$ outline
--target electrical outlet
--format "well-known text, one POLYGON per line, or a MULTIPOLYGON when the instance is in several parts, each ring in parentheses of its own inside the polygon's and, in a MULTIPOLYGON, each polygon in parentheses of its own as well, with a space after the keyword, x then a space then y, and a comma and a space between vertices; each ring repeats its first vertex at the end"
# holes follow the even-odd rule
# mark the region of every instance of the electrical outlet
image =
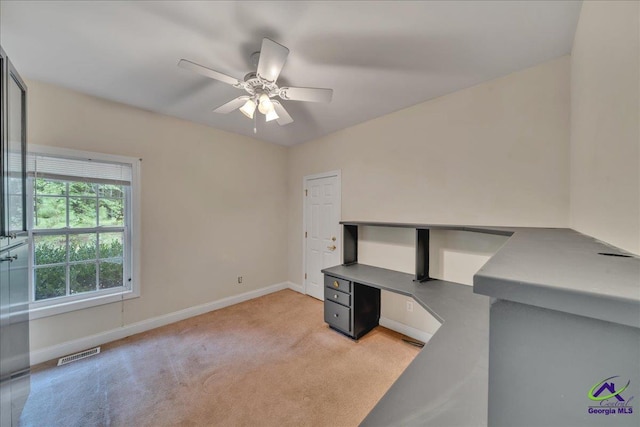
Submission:
POLYGON ((413 302, 411 301, 406 301, 406 308, 407 312, 413 312, 413 302))
POLYGON ((242 284, 243 280, 243 277, 242 276, 238 276, 238 279, 237 277, 238 284, 242 284))

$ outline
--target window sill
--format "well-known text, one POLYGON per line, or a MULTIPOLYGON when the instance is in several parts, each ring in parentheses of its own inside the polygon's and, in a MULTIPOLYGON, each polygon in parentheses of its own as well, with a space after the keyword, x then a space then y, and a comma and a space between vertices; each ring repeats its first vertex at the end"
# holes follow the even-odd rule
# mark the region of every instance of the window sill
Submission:
POLYGON ((29 311, 29 321, 66 313, 93 307, 122 301, 139 297, 139 293, 129 290, 127 291, 111 294, 96 296, 74 301, 69 301, 43 306, 31 305, 29 311))

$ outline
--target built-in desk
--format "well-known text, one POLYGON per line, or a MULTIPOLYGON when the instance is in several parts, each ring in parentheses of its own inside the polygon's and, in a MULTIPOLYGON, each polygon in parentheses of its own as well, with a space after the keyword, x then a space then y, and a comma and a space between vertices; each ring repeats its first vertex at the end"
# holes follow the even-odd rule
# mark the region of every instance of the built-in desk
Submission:
POLYGON ((410 296, 443 323, 437 332, 363 421, 363 426, 419 425, 440 426, 640 426, 640 258, 570 229, 550 229, 345 222, 345 265, 324 269, 325 274, 371 287, 410 296), (428 276, 428 234, 423 231, 437 228, 510 235, 510 240, 474 275, 474 287, 433 279, 428 276), (362 225, 416 228, 416 274, 412 275, 357 263, 357 227, 362 225), (622 395, 633 410, 606 415, 590 413, 589 407, 598 404, 588 398, 589 390, 599 382, 615 375, 617 391, 630 380, 630 385, 622 395))
POLYGON ((474 294, 471 286, 431 279, 428 283, 416 283, 413 275, 361 264, 355 264, 348 266, 338 266, 322 270, 325 274, 368 286, 410 296, 443 324, 364 421, 362 425, 375 425, 384 426, 408 424, 413 425, 453 426, 486 425, 487 415, 487 403, 489 315, 489 298, 474 294))

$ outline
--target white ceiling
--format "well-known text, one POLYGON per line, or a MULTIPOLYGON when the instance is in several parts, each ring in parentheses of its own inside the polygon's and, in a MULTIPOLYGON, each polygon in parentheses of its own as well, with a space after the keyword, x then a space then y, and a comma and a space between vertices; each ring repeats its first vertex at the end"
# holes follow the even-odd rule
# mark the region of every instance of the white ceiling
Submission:
POLYGON ((24 76, 146 109, 284 145, 301 143, 353 125, 494 78, 570 53, 581 4, 575 1, 399 1, 231 2, 142 1, 66 2, 1 2, 0 7, 0 43, 24 76), (329 104, 282 101, 295 122, 281 127, 274 122, 258 124, 258 134, 253 136, 253 122, 238 111, 226 115, 214 114, 211 110, 245 92, 177 67, 178 59, 185 58, 240 79, 253 69, 248 56, 259 49, 263 36, 289 47, 290 53, 277 84, 281 85, 334 88, 333 101, 329 104))

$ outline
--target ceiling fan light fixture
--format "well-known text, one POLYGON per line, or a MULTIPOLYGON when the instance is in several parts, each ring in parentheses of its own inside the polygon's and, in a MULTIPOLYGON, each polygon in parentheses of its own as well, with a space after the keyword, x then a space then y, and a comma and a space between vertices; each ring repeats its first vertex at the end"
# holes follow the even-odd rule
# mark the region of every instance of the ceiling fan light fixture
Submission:
POLYGON ((266 122, 270 122, 270 121, 279 119, 279 117, 274 108, 272 107, 271 111, 269 111, 266 115, 266 122))
POLYGON ((240 109, 241 112, 246 116, 251 119, 253 118, 256 107, 256 103, 251 99, 249 99, 240 109))
POLYGON ((272 102, 267 94, 264 93, 260 95, 259 100, 258 110, 263 114, 267 114, 275 110, 272 102))

